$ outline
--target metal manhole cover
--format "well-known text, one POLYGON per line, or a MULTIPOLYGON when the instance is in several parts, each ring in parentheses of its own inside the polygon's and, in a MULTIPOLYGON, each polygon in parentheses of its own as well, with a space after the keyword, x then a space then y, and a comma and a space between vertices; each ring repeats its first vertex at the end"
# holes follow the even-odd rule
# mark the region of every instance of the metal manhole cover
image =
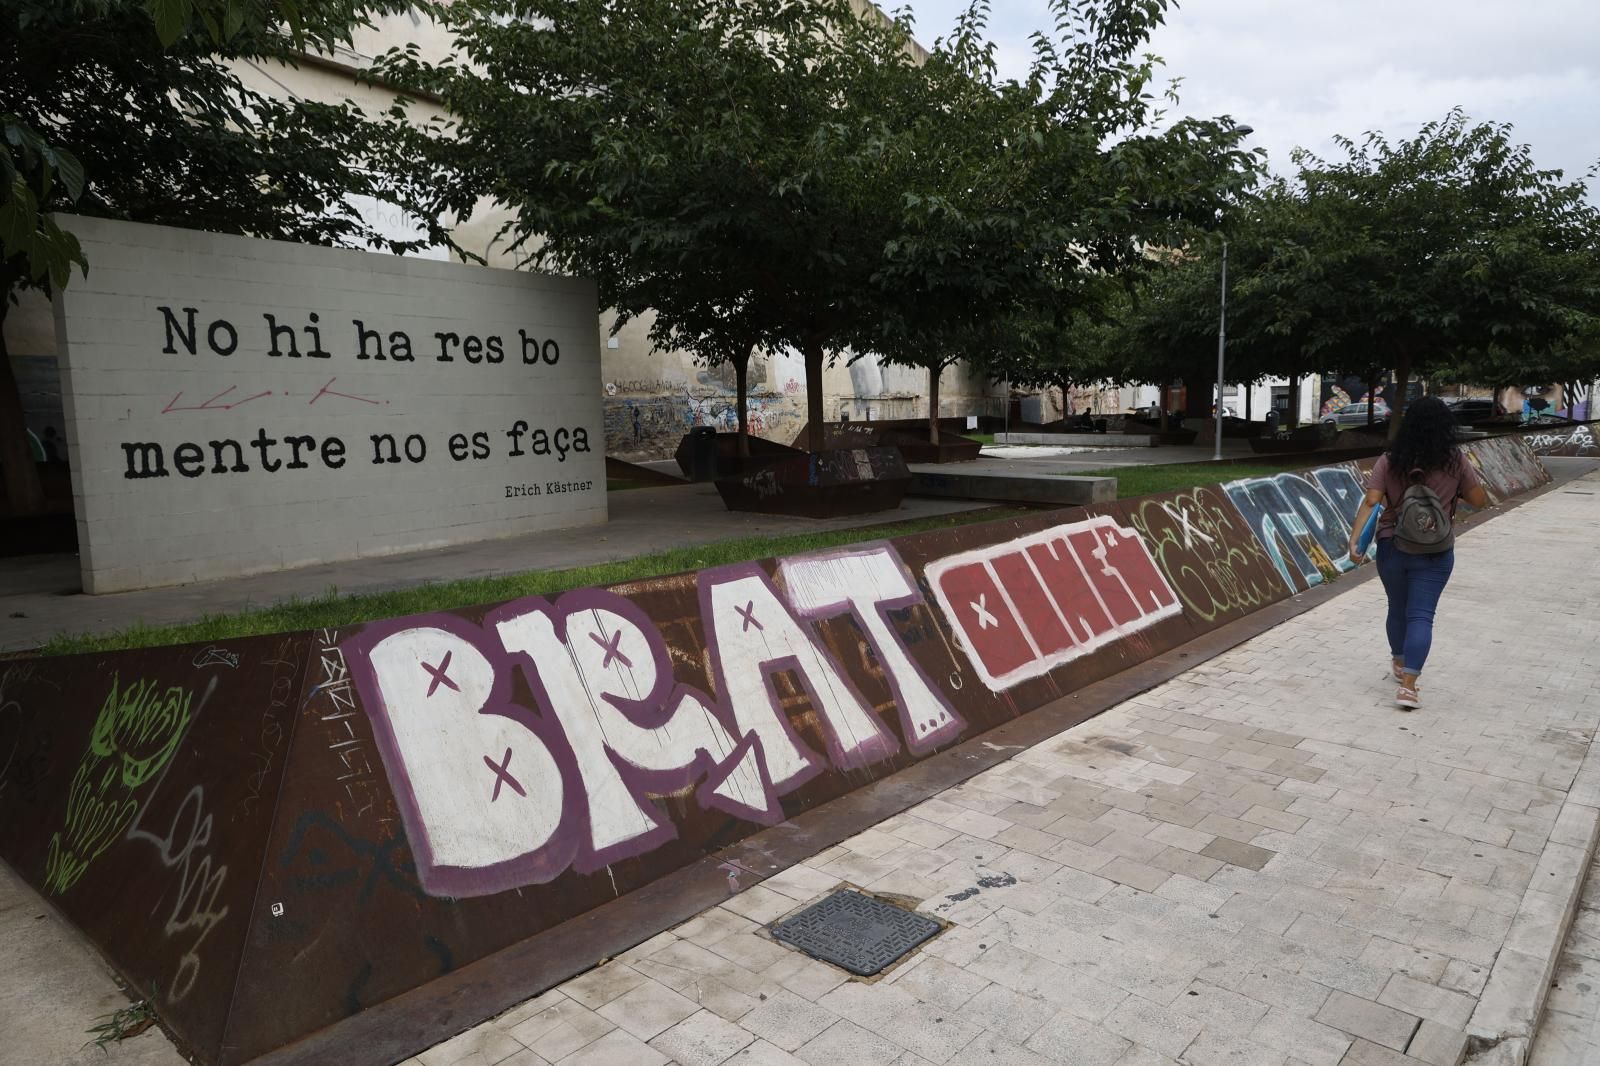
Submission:
POLYGON ((833 964, 859 976, 872 976, 939 932, 941 926, 932 919, 852 890, 840 890, 771 928, 774 936, 811 956, 833 964))

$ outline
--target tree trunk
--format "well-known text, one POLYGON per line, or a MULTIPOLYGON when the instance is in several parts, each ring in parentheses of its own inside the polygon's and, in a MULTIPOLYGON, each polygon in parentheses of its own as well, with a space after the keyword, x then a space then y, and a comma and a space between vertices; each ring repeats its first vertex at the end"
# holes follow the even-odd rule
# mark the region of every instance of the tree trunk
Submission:
POLYGON ((1212 416, 1211 398, 1215 387, 1207 374, 1214 373, 1214 367, 1203 369, 1201 373, 1185 378, 1185 414, 1187 418, 1199 422, 1212 416))
POLYGON ((735 355, 731 360, 735 372, 736 388, 736 409, 738 425, 737 454, 740 458, 748 458, 750 454, 749 440, 747 392, 748 386, 747 377, 752 348, 739 355, 735 355))
POLYGON ((43 494, 36 465, 28 446, 18 384, 4 340, 3 329, 6 305, 0 302, 0 472, 3 476, 7 509, 12 517, 35 515, 43 512, 43 494))
POLYGON ((823 371, 826 353, 819 339, 808 339, 804 344, 802 350, 805 366, 809 431, 809 450, 815 453, 824 449, 826 441, 823 395, 823 371))
POLYGON ((1380 375, 1378 371, 1374 370, 1369 373, 1367 397, 1368 410, 1367 427, 1369 432, 1375 427, 1375 408, 1378 397, 1378 390, 1380 375))
POLYGON ((929 438, 931 444, 938 445, 940 441, 939 430, 939 388, 943 367, 942 363, 934 363, 929 366, 929 438))
POLYGON ((1159 411, 1158 415, 1160 432, 1165 433, 1169 430, 1170 381, 1161 385, 1159 393, 1159 411))
POLYGON ((1247 384, 1241 386, 1244 396, 1244 418, 1247 422, 1253 420, 1253 387, 1247 384))
POLYGON ((1390 419, 1387 436, 1390 443, 1397 439, 1401 422, 1406 408, 1410 371, 1410 354, 1402 353, 1395 365, 1395 396, 1390 408, 1390 419))
POLYGON ((1299 427, 1299 406, 1300 378, 1298 374, 1294 374, 1289 377, 1288 404, 1284 422, 1288 429, 1293 430, 1299 427))

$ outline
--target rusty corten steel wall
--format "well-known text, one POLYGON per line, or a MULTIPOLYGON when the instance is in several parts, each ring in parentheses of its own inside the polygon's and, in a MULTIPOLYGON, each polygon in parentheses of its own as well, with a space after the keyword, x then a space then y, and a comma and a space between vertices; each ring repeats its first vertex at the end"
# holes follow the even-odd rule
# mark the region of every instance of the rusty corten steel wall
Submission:
POLYGON ((278 800, 292 724, 300 701, 308 640, 303 634, 230 641, 225 647, 185 646, 0 664, 0 855, 101 949, 139 995, 149 998, 181 1044, 209 1063, 218 1059, 254 904, 263 848, 278 800))
POLYGON ((1526 433, 1524 437, 1534 454, 1541 456, 1580 457, 1600 457, 1600 445, 1597 445, 1594 430, 1596 423, 1584 423, 1573 426, 1556 425, 1526 433))
MULTIPOLYGON (((180 1043, 204 1062, 242 1063, 589 910, 720 848, 1350 568, 1339 549, 1360 494, 1360 467, 1345 465, 862 544, 820 553, 319 632, 188 647, 13 663, 0 670, 0 854, 68 916, 153 1003, 180 1043)), ((1503 495, 1522 490, 1543 471, 1527 452, 1485 441, 1475 460, 1503 495)))
POLYGON ((1548 470, 1530 447, 1526 437, 1507 435, 1470 442, 1462 449, 1484 479, 1492 499, 1498 502, 1550 483, 1552 479, 1548 470))

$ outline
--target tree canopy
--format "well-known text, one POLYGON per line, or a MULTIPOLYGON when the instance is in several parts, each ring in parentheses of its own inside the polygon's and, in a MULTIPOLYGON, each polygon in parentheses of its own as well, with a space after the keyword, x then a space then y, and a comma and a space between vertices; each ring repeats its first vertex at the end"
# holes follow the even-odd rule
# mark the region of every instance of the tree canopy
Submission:
MULTIPOLYGON (((1294 155, 1295 172, 1240 205, 1229 222, 1229 379, 1344 371, 1369 376, 1376 367, 1396 371, 1396 425, 1413 375, 1442 375, 1485 382, 1591 380, 1600 374, 1600 212, 1588 200, 1585 184, 1539 168, 1507 124, 1473 123, 1458 109, 1409 138, 1392 142, 1379 133, 1336 140, 1344 157, 1331 161, 1301 150, 1294 155)), ((1209 242, 1187 249, 1152 288, 1138 328, 1161 375, 1174 369, 1160 362, 1166 355, 1195 349, 1216 331, 1218 248, 1209 242)))
MULTIPOLYGON (((242 62, 295 62, 303 49, 343 42, 374 13, 405 10, 401 0, 340 0, 274 4, 261 0, 0 0, 0 130, 0 320, 23 288, 63 286, 73 266, 88 269, 76 242, 51 214, 67 212, 321 244, 407 249, 375 232, 344 197, 355 192, 415 204, 412 190, 429 182, 421 164, 394 167, 411 135, 399 114, 368 116, 354 106, 268 97, 245 86, 233 65, 242 62)), ((25 514, 39 505, 38 482, 21 436, 0 432, 0 462, 12 511, 25 514)), ((23 425, 11 366, 0 343, 0 425, 23 425)))
POLYGON ((936 364, 1019 313, 1076 301, 1087 277, 1136 260, 1143 245, 1209 219, 1216 205, 1251 183, 1254 163, 1231 120, 1163 122, 1149 91, 1154 61, 1138 52, 1165 9, 1165 0, 1054 0, 1054 29, 1037 34, 1028 78, 1000 79, 979 5, 966 15, 953 36, 924 54, 906 24, 845 0, 747 0, 482 0, 452 5, 446 16, 458 36, 459 56, 442 66, 391 55, 385 76, 440 96, 456 121, 438 145, 460 175, 441 195, 441 208, 458 213, 488 195, 513 209, 507 241, 529 264, 598 277, 603 301, 627 315, 654 309, 664 335, 699 334, 726 309, 739 340, 799 349, 805 355, 812 424, 822 422, 821 370, 826 358, 849 347, 920 365, 936 364))

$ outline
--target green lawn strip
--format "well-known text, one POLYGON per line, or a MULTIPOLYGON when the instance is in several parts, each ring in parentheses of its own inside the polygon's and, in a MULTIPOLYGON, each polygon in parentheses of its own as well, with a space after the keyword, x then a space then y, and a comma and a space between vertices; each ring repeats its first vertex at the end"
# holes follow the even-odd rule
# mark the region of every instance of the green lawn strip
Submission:
MULTIPOLYGON (((290 599, 269 607, 205 616, 192 623, 163 626, 138 624, 106 634, 60 634, 44 645, 40 654, 53 655, 219 641, 255 635, 346 626, 379 619, 504 601, 531 595, 550 595, 578 587, 603 586, 755 559, 797 554, 863 541, 1008 518, 1028 510, 998 507, 868 527, 770 537, 747 537, 670 550, 629 559, 568 569, 537 571, 416 586, 387 592, 340 594, 335 587, 318 597, 290 599)), ((1300 461, 1238 465, 1204 463, 1122 467, 1076 473, 1072 476, 1116 476, 1119 498, 1149 495, 1303 468, 1307 463, 1300 461)))
POLYGON ((941 516, 849 529, 739 538, 654 553, 629 559, 561 570, 546 570, 429 584, 384 592, 341 594, 333 587, 319 597, 290 599, 273 606, 205 616, 192 623, 158 626, 139 624, 105 634, 60 634, 42 646, 40 654, 55 655, 219 641, 254 635, 341 627, 379 619, 509 600, 530 595, 548 595, 580 587, 603 586, 762 558, 798 554, 858 542, 1002 519, 1029 512, 1025 509, 992 507, 941 516))
POLYGON ((1205 463, 1113 467, 1098 470, 1076 471, 1067 476, 1105 476, 1118 478, 1118 499, 1156 494, 1247 478, 1266 476, 1307 467, 1304 459, 1290 462, 1229 465, 1205 463))

